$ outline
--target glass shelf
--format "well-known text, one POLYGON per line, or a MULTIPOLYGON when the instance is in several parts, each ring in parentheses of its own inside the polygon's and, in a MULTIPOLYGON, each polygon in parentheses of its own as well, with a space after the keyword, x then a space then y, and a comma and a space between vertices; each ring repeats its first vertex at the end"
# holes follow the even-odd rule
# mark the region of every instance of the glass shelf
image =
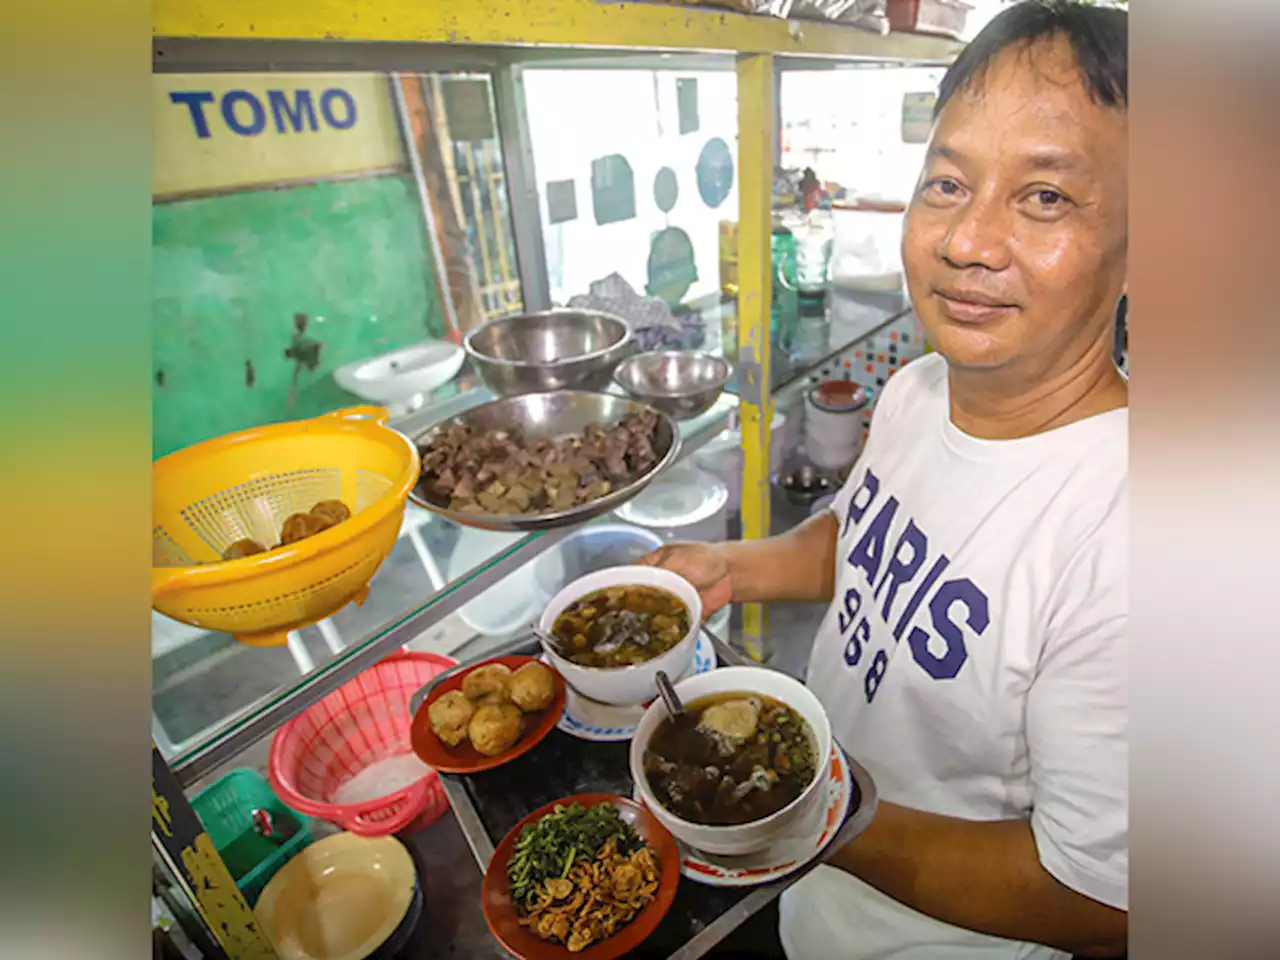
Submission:
MULTIPOLYGON (((388 653, 401 646, 447 654, 477 655, 523 628, 529 620, 516 606, 508 610, 505 630, 502 611, 490 610, 497 598, 507 602, 508 592, 491 592, 467 611, 467 604, 507 577, 531 580, 530 562, 572 532, 573 528, 529 534, 499 534, 466 528, 409 504, 399 540, 373 580, 369 598, 362 606, 349 606, 322 623, 294 633, 286 647, 248 648, 226 635, 190 628, 153 613, 153 737, 170 764, 187 783, 235 754, 388 653)), ((494 398, 465 368, 457 380, 428 406, 393 420, 393 425, 412 437, 439 421, 494 398)), ((772 392, 784 393, 818 371, 827 362, 883 328, 902 314, 872 314, 840 329, 838 344, 814 363, 779 362, 774 368, 772 392)), ((683 459, 724 431, 738 404, 733 382, 706 414, 680 424, 683 459)), ((735 309, 733 302, 698 306, 708 329, 703 348, 717 350, 722 311, 735 309)), ((612 514, 597 522, 614 521, 612 514)))
MULTIPOLYGON (((826 345, 810 357, 798 357, 779 350, 775 345, 771 359, 770 392, 775 396, 793 390, 831 361, 868 338, 877 334, 909 312, 904 291, 899 307, 890 307, 893 298, 877 297, 882 302, 873 307, 863 307, 837 319, 830 298, 844 296, 838 293, 829 295, 824 324, 826 345)), ((722 298, 690 307, 701 314, 706 332, 706 349, 725 356, 721 331, 726 323, 731 325, 736 313, 736 300, 722 298)), ((737 371, 725 389, 736 394, 741 392, 737 371)), ((728 358, 736 364, 737 357, 728 358)))
MULTIPOLYGON (((569 533, 573 528, 526 534, 500 534, 469 529, 409 504, 398 543, 373 579, 369 597, 362 606, 349 606, 321 623, 292 634, 287 646, 267 649, 246 647, 228 636, 188 627, 153 613, 153 735, 167 760, 185 782, 234 754, 391 651, 406 644, 445 653, 475 638, 477 632, 452 615, 489 586, 510 575, 569 533)), ((397 428, 412 436, 440 420, 493 398, 487 388, 475 387, 396 421, 397 428)), ((679 424, 683 458, 720 432, 738 399, 726 391, 706 414, 679 424)))

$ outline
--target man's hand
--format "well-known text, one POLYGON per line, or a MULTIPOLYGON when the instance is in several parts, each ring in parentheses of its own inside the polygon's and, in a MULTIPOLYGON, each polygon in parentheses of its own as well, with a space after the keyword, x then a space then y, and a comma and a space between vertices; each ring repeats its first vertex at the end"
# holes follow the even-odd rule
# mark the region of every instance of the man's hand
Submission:
POLYGON ((638 562, 643 565, 659 567, 670 571, 682 577, 698 590, 702 604, 703 619, 707 619, 730 602, 734 596, 729 562, 725 557, 722 545, 691 542, 672 544, 661 548, 641 558, 638 562))

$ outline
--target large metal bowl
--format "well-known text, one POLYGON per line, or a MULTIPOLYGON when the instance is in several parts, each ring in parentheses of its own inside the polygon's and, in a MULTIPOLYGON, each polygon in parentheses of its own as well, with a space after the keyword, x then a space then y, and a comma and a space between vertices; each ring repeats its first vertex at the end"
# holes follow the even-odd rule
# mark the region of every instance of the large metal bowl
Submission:
MULTIPOLYGON (((606 429, 613 427, 626 416, 653 409, 642 403, 613 395, 578 391, 554 391, 497 399, 471 409, 437 424, 411 439, 420 447, 427 445, 438 431, 446 431, 456 424, 464 424, 475 430, 519 428, 528 440, 556 439, 569 434, 582 433, 588 425, 595 423, 606 429)), ((564 510, 531 515, 493 515, 457 512, 449 509, 446 501, 416 485, 408 497, 413 503, 464 526, 496 531, 533 532, 575 525, 615 509, 635 496, 676 459, 680 448, 679 432, 674 421, 661 411, 653 410, 659 417, 653 443, 658 462, 641 476, 601 498, 564 510)))
POLYGON ((732 367, 725 359, 710 353, 698 351, 653 351, 628 358, 619 365, 614 374, 615 381, 633 397, 681 420, 693 418, 707 411, 715 402, 732 376, 732 367))
POLYGON ((487 386, 500 396, 514 396, 528 393, 570 389, 596 391, 606 386, 615 367, 633 348, 632 332, 625 320, 606 313, 587 310, 553 310, 544 312, 515 315, 491 320, 470 332, 464 339, 463 346, 476 372, 487 386))

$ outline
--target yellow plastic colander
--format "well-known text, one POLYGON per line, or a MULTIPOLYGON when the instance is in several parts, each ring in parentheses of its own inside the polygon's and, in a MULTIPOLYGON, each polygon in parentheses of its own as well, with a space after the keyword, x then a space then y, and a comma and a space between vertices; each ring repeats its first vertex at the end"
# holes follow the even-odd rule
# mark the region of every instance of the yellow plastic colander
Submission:
POLYGON ((397 541, 408 494, 419 477, 419 454, 411 441, 386 425, 389 413, 380 407, 353 407, 312 419, 256 428, 205 441, 161 458, 153 464, 153 546, 152 597, 155 610, 192 626, 231 634, 244 643, 264 646, 285 643, 287 633, 327 618, 351 602, 364 602, 370 580, 397 541), (221 561, 222 552, 233 542, 250 537, 270 548, 279 542, 281 525, 293 513, 307 513, 316 502, 338 498, 352 508, 351 518, 302 541, 242 559, 221 561))

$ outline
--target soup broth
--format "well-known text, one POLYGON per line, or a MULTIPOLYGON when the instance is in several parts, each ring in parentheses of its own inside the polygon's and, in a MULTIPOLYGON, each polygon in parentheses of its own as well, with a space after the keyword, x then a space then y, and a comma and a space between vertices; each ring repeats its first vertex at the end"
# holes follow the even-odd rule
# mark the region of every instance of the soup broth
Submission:
POLYGON ((801 795, 814 777, 816 769, 812 734, 806 721, 794 710, 775 699, 747 693, 726 693, 704 697, 687 704, 684 716, 666 719, 659 725, 643 755, 644 771, 650 788, 662 806, 686 821, 706 825, 735 825, 762 819, 790 804, 801 795))
POLYGON ((611 587, 595 591, 576 601, 557 617, 552 632, 560 644, 560 654, 579 666, 603 668, 627 666, 646 662, 675 647, 687 635, 690 625, 689 610, 674 594, 656 587, 633 585, 611 587))

